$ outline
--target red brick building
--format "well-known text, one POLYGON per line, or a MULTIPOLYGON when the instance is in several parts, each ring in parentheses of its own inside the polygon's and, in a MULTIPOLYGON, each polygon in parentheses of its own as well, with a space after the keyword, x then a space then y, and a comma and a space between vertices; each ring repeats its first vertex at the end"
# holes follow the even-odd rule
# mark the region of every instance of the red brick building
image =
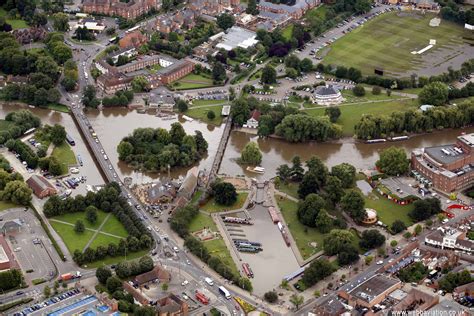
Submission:
POLYGON ((129 3, 121 2, 118 0, 84 0, 82 7, 82 11, 86 13, 95 14, 111 15, 118 16, 122 17, 126 19, 134 19, 148 12, 153 8, 158 10, 161 6, 161 1, 155 0, 131 0, 129 3))
POLYGON ((57 190, 56 189, 48 180, 41 176, 37 175, 32 175, 26 182, 28 186, 32 189, 34 194, 41 199, 45 197, 57 194, 57 190))
POLYGON ((471 134, 463 135, 459 136, 456 143, 442 146, 428 147, 414 150, 411 155, 411 167, 416 178, 421 182, 436 189, 446 193, 463 190, 474 185, 474 133, 471 134))
POLYGON ((119 44, 120 48, 134 47, 137 48, 147 43, 148 38, 139 31, 135 31, 125 35, 124 37, 120 39, 119 44))

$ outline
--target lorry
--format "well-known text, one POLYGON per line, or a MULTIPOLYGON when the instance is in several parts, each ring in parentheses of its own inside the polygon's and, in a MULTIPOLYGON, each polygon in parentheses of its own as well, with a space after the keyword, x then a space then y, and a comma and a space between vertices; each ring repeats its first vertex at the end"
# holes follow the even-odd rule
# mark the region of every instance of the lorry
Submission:
POLYGON ((197 290, 196 291, 195 296, 198 301, 205 305, 208 305, 210 300, 208 297, 207 297, 202 293, 197 290))
POLYGON ((60 276, 59 281, 66 281, 74 279, 80 278, 82 275, 80 271, 76 271, 74 272, 63 274, 60 276))

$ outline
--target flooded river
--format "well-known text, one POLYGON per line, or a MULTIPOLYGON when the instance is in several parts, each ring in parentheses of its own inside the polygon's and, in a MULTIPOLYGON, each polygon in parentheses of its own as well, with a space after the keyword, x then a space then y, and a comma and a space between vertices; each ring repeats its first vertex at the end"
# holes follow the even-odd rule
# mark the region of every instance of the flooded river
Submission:
MULTIPOLYGON (((404 148, 408 154, 415 148, 438 145, 455 142, 457 136, 462 132, 474 132, 474 128, 459 130, 451 130, 416 136, 406 141, 394 143, 389 142, 374 144, 357 143, 351 139, 345 139, 340 143, 315 143, 295 144, 277 139, 260 139, 256 136, 240 132, 232 132, 229 140, 219 172, 231 175, 238 175, 245 174, 252 177, 257 175, 245 171, 245 167, 241 166, 234 161, 240 156, 240 152, 247 142, 253 140, 257 141, 261 150, 264 154, 262 164, 266 171, 262 178, 270 178, 275 175, 277 167, 284 163, 291 163, 292 156, 299 155, 304 161, 314 155, 319 156, 329 167, 344 162, 348 162, 361 169, 373 167, 381 150, 394 145, 404 148)), ((117 170, 121 178, 128 176, 132 177, 134 183, 148 182, 167 174, 151 173, 143 173, 129 168, 126 164, 119 162, 116 148, 121 139, 129 134, 138 127, 164 128, 169 129, 171 124, 179 120, 164 120, 151 114, 142 114, 122 108, 115 108, 102 111, 88 111, 87 115, 112 163, 117 166, 117 170)), ((201 131, 209 144, 208 155, 198 163, 200 169, 210 169, 224 126, 217 127, 196 121, 191 122, 179 119, 187 133, 192 133, 196 130, 201 131)), ((43 124, 61 124, 74 139, 81 140, 79 132, 70 115, 43 109, 35 108, 30 110, 42 119, 43 124)), ((90 168, 94 163, 83 141, 77 141, 73 148, 76 154, 80 154, 84 162, 84 167, 80 168, 81 174, 88 177, 87 184, 103 184, 103 179, 96 167, 90 168)), ((17 110, 18 106, 9 104, 5 105, 0 104, 0 117, 4 118, 7 113, 17 110)), ((172 169, 171 176, 185 175, 188 168, 172 169)))
POLYGON ((263 154, 263 158, 261 166, 265 168, 265 174, 259 177, 266 179, 274 177, 278 166, 285 163, 291 164, 291 160, 295 155, 299 155, 303 161, 314 155, 318 156, 330 167, 345 162, 349 163, 360 169, 368 168, 372 168, 378 159, 380 151, 391 146, 395 146, 404 148, 408 154, 416 148, 446 144, 455 142, 457 137, 463 132, 469 133, 474 131, 474 127, 461 130, 449 130, 423 135, 415 136, 406 141, 371 144, 358 143, 351 139, 344 139, 339 143, 300 143, 296 144, 287 142, 283 140, 270 138, 266 139, 260 139, 256 136, 240 132, 233 132, 229 140, 221 167, 219 172, 231 175, 244 174, 256 178, 256 174, 247 172, 244 167, 236 163, 235 159, 240 157, 240 152, 248 141, 252 140, 257 141, 263 154))
MULTIPOLYGON (((76 155, 79 154, 83 161, 83 166, 79 167, 81 176, 86 176, 87 180, 86 184, 97 185, 104 184, 104 180, 90 153, 85 143, 81 138, 81 135, 72 118, 69 114, 58 112, 45 109, 35 108, 21 107, 17 105, 0 103, 0 118, 4 118, 9 113, 21 109, 28 109, 41 119, 42 124, 46 124, 50 125, 59 124, 65 127, 66 131, 75 141, 76 145, 72 147, 72 148, 76 155)), ((81 184, 74 192, 74 194, 86 194, 85 184, 81 184)))

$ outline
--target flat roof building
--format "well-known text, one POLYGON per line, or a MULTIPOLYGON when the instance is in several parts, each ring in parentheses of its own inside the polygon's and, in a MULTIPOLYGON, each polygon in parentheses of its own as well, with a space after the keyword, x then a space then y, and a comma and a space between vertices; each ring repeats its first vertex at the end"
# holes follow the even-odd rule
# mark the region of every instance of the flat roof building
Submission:
POLYGON ((252 31, 236 26, 231 27, 224 36, 222 42, 216 45, 216 48, 221 48, 227 51, 230 51, 238 47, 246 49, 253 46, 259 42, 256 38, 256 33, 252 31))
POLYGON ((4 246, 0 244, 0 271, 2 270, 6 270, 10 268, 10 261, 9 257, 8 257, 6 252, 3 247, 4 246))
POLYGON ((396 279, 390 278, 381 274, 377 274, 353 288, 347 291, 341 291, 337 294, 347 300, 350 306, 362 306, 367 308, 371 308, 375 305, 383 301, 393 291, 402 287, 402 282, 396 279))
POLYGON ((440 146, 427 147, 413 150, 411 154, 411 167, 414 174, 417 179, 428 186, 432 186, 438 190, 448 193, 465 189, 471 187, 474 183, 474 133, 459 136, 456 143, 440 146))

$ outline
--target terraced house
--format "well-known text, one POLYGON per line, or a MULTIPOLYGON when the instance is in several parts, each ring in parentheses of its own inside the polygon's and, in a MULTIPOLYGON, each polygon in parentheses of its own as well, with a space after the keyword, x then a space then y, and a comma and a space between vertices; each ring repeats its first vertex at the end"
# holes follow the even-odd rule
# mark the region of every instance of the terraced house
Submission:
POLYGON ((132 0, 127 3, 116 0, 84 0, 82 7, 82 11, 86 13, 107 15, 114 16, 118 16, 122 17, 126 19, 134 19, 148 12, 153 8, 157 10, 161 8, 161 0, 132 0))

